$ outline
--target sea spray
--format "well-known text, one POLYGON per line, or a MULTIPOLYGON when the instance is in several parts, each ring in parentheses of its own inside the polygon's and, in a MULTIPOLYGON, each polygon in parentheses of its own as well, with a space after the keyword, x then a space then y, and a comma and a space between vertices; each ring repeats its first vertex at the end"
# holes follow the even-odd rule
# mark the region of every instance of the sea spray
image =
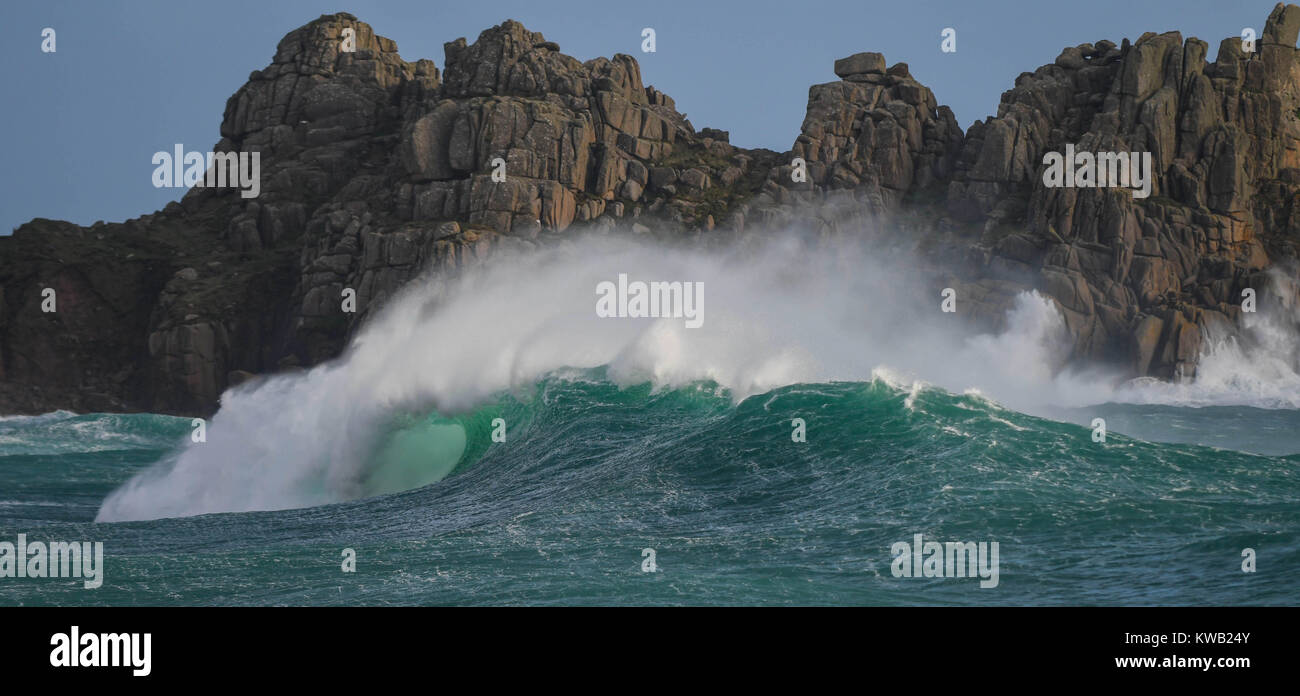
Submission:
MULTIPOLYGON (((439 276, 413 282, 371 321, 341 358, 303 373, 277 376, 228 391, 203 443, 187 443, 152 469, 133 478, 105 500, 97 520, 113 521, 320 505, 374 494, 375 463, 387 461, 394 419, 468 413, 504 393, 527 393, 543 376, 564 368, 606 368, 608 378, 622 386, 648 383, 658 390, 709 381, 737 401, 789 384, 866 380, 882 365, 905 380, 921 380, 956 393, 973 390, 1010 407, 1032 412, 1050 406, 1098 403, 1109 399, 1114 378, 1059 370, 1065 358, 1064 323, 1053 302, 1030 291, 1016 298, 1001 333, 977 335, 956 316, 939 312, 935 292, 918 276, 910 259, 851 242, 808 245, 793 237, 775 236, 759 246, 708 252, 658 246, 620 238, 587 238, 515 256, 505 254, 452 280, 439 276), (690 278, 709 287, 710 320, 696 329, 672 319, 602 319, 593 312, 593 288, 621 272, 637 278, 690 278)), ((433 482, 451 470, 444 464, 422 473, 402 461, 398 480, 433 482)))
POLYGON ((1120 386, 1109 399, 1115 402, 1201 407, 1235 405, 1268 408, 1300 408, 1300 283, 1294 268, 1275 266, 1268 271, 1257 311, 1242 313, 1240 323, 1234 326, 1223 322, 1206 324, 1195 379, 1167 381, 1141 377, 1120 386))

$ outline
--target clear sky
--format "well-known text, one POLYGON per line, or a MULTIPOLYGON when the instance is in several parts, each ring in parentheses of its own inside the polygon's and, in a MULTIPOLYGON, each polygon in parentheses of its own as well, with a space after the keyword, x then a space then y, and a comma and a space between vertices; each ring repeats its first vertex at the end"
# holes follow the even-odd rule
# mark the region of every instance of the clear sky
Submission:
POLYGON ((153 153, 182 142, 188 150, 206 151, 217 142, 225 102, 254 70, 268 66, 281 36, 323 14, 346 10, 396 42, 404 59, 430 58, 444 68, 443 43, 463 36, 472 42, 482 30, 511 17, 560 44, 562 51, 581 60, 622 52, 638 57, 644 80, 670 95, 695 126, 728 129, 735 145, 787 151, 799 131, 810 85, 834 80, 833 59, 862 51, 882 52, 889 63, 908 62, 913 75, 953 109, 963 128, 995 112, 1000 96, 1019 74, 1053 61, 1063 47, 1103 39, 1138 38, 1143 32, 1176 30, 1208 41, 1212 60, 1220 40, 1250 27, 1261 33, 1273 0, 918 0, 788 1, 745 0, 404 0, 333 2, 310 0, 227 0, 203 3, 177 0, 8 0, 0 27, 3 98, 0 119, 5 137, 0 184, 0 235, 37 216, 85 223, 122 220, 158 209, 183 195, 182 189, 155 189, 151 182, 153 153), (941 32, 946 26, 957 30, 957 53, 940 52, 941 32), (641 28, 656 29, 657 52, 641 53, 641 28), (42 53, 42 28, 56 30, 57 53, 42 53))

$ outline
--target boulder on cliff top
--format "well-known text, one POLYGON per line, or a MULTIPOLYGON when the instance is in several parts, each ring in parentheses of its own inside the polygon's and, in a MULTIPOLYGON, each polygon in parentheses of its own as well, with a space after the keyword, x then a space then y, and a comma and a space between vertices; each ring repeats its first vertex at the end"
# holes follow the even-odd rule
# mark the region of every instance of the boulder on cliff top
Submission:
POLYGON ((837 76, 845 78, 855 75, 872 74, 884 74, 886 70, 886 63, 883 54, 872 52, 865 52, 855 54, 846 58, 836 60, 834 64, 834 71, 837 76))

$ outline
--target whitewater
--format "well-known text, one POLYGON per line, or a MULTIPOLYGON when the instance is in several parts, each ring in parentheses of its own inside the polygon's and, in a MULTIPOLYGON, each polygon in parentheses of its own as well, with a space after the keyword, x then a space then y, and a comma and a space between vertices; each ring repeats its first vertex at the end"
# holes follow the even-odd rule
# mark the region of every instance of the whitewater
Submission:
MULTIPOLYGON (((557 370, 607 367, 608 378, 620 386, 648 383, 659 390, 710 382, 736 402, 791 384, 883 379, 896 386, 929 385, 956 393, 976 392, 1008 408, 1035 414, 1113 402, 1298 407, 1300 400, 1295 338, 1262 321, 1257 332, 1268 340, 1252 353, 1236 342, 1218 345, 1207 357, 1196 382, 1174 385, 1150 381, 1124 383, 1113 376, 1064 368, 1064 320, 1049 300, 1030 291, 1019 296, 1000 334, 974 334, 955 313, 941 313, 939 292, 925 286, 896 254, 847 243, 810 245, 790 236, 742 250, 705 253, 610 237, 593 237, 530 253, 507 254, 456 279, 435 278, 415 283, 364 330, 343 358, 301 374, 278 376, 227 392, 202 444, 190 442, 160 466, 137 477, 106 500, 97 519, 110 521, 312 506, 390 490, 366 486, 367 475, 396 418, 434 412, 447 416, 469 412, 505 392, 521 392, 557 370), (594 312, 595 289, 623 272, 637 278, 694 279, 708 288, 709 322, 695 331, 671 319, 606 319, 594 312)), ((442 477, 454 464, 435 464, 425 483, 442 477)))

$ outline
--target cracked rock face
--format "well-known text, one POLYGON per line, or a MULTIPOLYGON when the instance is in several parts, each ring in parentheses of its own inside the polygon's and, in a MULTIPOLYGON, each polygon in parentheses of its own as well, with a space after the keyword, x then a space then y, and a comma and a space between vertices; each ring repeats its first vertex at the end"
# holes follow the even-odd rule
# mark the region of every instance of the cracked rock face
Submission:
POLYGON ((999 275, 1042 290, 1060 302, 1078 357, 1124 361, 1134 373, 1169 378, 1192 376, 1203 335, 1237 319, 1244 288, 1266 288, 1261 272, 1276 260, 1296 257, 1295 203, 1300 173, 1300 127, 1296 46, 1300 7, 1279 5, 1271 14, 1255 54, 1242 53, 1240 39, 1224 39, 1214 63, 1206 62, 1207 44, 1177 33, 1145 34, 1135 42, 1086 44, 1064 50, 1054 63, 1022 76, 1003 97, 997 115, 970 128, 946 200, 951 215, 983 227, 984 264, 999 275), (1152 161, 1151 197, 1138 200, 1126 189, 1044 187, 1040 178, 1043 154, 1068 146, 1087 152, 1150 152, 1152 161))
POLYGON ((802 130, 787 153, 736 148, 722 129, 694 129, 668 96, 643 83, 638 63, 626 54, 581 62, 513 20, 446 45, 443 72, 430 60, 404 61, 394 44, 348 13, 326 15, 286 35, 271 61, 228 100, 215 151, 261 152, 261 194, 246 200, 234 189, 196 188, 161 211, 122 223, 84 227, 38 218, 0 241, 0 411, 129 410, 210 414, 225 388, 264 373, 313 365, 336 356, 366 319, 418 273, 450 273, 507 246, 526 248, 583 227, 705 240, 764 224, 851 234, 865 220, 884 220, 916 247, 937 288, 953 286, 974 316, 996 326, 1018 291, 1035 288, 1058 302, 1080 359, 1110 361, 1137 375, 1191 376, 1204 337, 1231 330, 1243 288, 1264 288, 1263 270, 1296 254, 1300 173, 1300 74, 1295 49, 1300 7, 1279 5, 1270 16, 1255 53, 1244 54, 1239 39, 1226 39, 1211 64, 1203 42, 1173 33, 1066 48, 1054 63, 1018 77, 993 116, 962 132, 951 112, 900 63, 890 66, 879 53, 860 53, 834 62, 836 81, 811 87, 802 130), (1069 145, 1081 151, 1150 151, 1152 195, 1143 200, 1122 189, 1044 187, 1042 157, 1069 145), (58 313, 40 312, 43 289, 57 291, 58 313), (346 30, 355 37, 355 52, 342 50, 346 30), (806 180, 791 177, 801 159, 806 180))

